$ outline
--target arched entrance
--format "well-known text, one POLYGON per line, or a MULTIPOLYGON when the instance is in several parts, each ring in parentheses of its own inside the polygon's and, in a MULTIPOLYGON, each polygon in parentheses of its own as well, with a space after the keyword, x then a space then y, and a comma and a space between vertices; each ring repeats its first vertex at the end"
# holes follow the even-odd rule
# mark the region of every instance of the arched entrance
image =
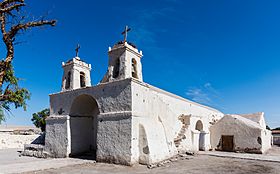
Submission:
POLYGON ((203 124, 201 120, 198 120, 196 123, 195 129, 199 131, 200 131, 199 136, 199 141, 198 146, 199 144, 199 150, 205 150, 205 134, 203 132, 203 124))
POLYGON ((95 158, 96 154, 97 140, 96 142, 97 134, 97 116, 99 113, 98 105, 95 99, 92 97, 88 95, 79 95, 73 102, 70 111, 70 125, 71 145, 71 149, 70 156, 90 156, 94 158, 95 158))

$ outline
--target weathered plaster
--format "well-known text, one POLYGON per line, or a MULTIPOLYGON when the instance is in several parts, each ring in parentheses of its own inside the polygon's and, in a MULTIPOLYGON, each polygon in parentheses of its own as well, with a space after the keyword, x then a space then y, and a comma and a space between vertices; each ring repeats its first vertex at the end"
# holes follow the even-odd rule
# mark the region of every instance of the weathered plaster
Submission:
MULTIPOLYGON (((199 148, 199 142, 200 130, 197 134, 193 135, 195 131, 195 125, 198 120, 202 121, 204 128, 202 131, 209 132, 209 121, 213 115, 216 117, 220 117, 224 114, 216 110, 195 103, 154 87, 148 84, 132 79, 132 110, 134 118, 133 127, 133 136, 134 134, 136 139, 140 128, 146 132, 147 139, 147 143, 149 150, 149 154, 146 155, 146 163, 148 164, 157 162, 170 157, 178 153, 178 151, 197 151, 199 148), (183 125, 179 118, 182 115, 190 115, 190 121, 187 125, 183 125), (183 139, 177 149, 176 145, 174 141, 181 132, 183 139), (162 148, 157 148, 159 144, 162 148)), ((210 141, 209 134, 205 134, 203 141, 201 149, 205 149, 206 150, 210 148, 210 141)), ((134 153, 136 157, 139 153, 141 154, 142 149, 138 149, 139 146, 135 146, 134 153)), ((141 163, 144 163, 143 159, 140 159, 141 163)))
POLYGON ((246 152, 263 153, 271 147, 271 134, 269 130, 264 129, 257 123, 238 115, 227 115, 223 117, 223 118, 210 128, 211 138, 211 144, 214 149, 221 150, 221 136, 224 135, 233 135, 234 137, 234 151, 246 152))
MULTIPOLYGON (((243 122, 235 121, 230 117, 224 117, 223 113, 215 109, 188 100, 143 82, 141 59, 143 54, 133 46, 125 42, 116 44, 113 48, 108 49, 109 58, 108 69, 100 84, 91 87, 88 81, 86 87, 80 88, 78 78, 74 75, 71 88, 55 94, 50 95, 50 112, 51 116, 47 119, 46 140, 45 150, 54 157, 67 157, 67 156, 88 151, 94 152, 98 161, 128 165, 132 165, 137 163, 146 164, 151 164, 156 163, 171 157, 181 152, 191 151, 206 150, 218 147, 221 134, 234 134, 236 137, 236 149, 241 150, 245 148, 256 149, 263 152, 269 147, 268 137, 271 136, 269 132, 262 128, 265 123, 263 117, 259 117, 259 121, 261 126, 257 123, 249 124, 243 122), (212 124, 211 130, 209 129, 212 124)), ((64 65, 65 72, 70 71, 73 73, 87 69, 88 71, 88 77, 91 66, 79 60, 73 59, 73 62, 68 65, 64 65), (79 61, 79 66, 75 66, 75 61, 79 61)), ((243 117, 252 117, 247 115, 243 117)))
POLYGON ((67 118, 68 119, 70 119, 66 116, 58 116, 52 115, 52 116, 46 119, 46 131, 47 129, 45 140, 45 152, 46 150, 49 154, 49 156, 56 157, 67 157, 68 153, 67 151, 68 141, 67 118))

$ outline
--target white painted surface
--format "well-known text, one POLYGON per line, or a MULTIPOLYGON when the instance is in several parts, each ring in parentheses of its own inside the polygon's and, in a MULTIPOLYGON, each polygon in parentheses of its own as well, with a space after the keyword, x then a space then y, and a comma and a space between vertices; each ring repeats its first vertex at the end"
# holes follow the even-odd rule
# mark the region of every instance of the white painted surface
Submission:
MULTIPOLYGON (((51 142, 47 144, 50 153, 59 153, 53 156, 61 157, 69 155, 71 143, 68 129, 71 129, 71 125, 67 127, 67 118, 71 118, 70 108, 85 108, 88 102, 81 102, 73 105, 75 99, 82 95, 86 95, 90 96, 96 100, 100 114, 98 115, 97 146, 97 160, 125 164, 129 165, 140 162, 143 163, 145 158, 147 164, 154 163, 170 157, 178 153, 178 151, 197 151, 199 148, 199 136, 193 136, 191 132, 195 130, 196 122, 200 119, 203 125, 203 131, 209 132, 209 122, 214 116, 219 117, 222 113, 214 109, 200 105, 156 88, 134 79, 126 79, 124 80, 101 84, 91 87, 69 91, 51 95, 51 116, 48 121, 46 141, 51 142), (139 145, 141 137, 139 135, 140 130, 139 125, 141 125, 146 134, 146 143, 148 147, 139 145), (183 137, 178 148, 175 145, 174 140, 180 133, 183 137), (185 124, 179 119, 181 115, 189 115, 189 122, 185 124), (49 132, 57 135, 48 135, 49 132), (63 111, 61 117, 58 113, 63 111)), ((203 141, 203 147, 201 149, 209 150, 210 141, 206 134, 203 141)), ((87 135, 85 131, 80 137, 93 135, 87 135)), ((87 109, 81 109, 81 113, 87 109)), ((82 127, 82 124, 76 128, 82 127)))
MULTIPOLYGON (((100 84, 91 87, 89 82, 86 88, 79 88, 79 82, 76 75, 73 76, 73 83, 70 90, 50 95, 50 110, 51 116, 47 119, 46 142, 46 150, 55 157, 67 157, 71 152, 71 138, 80 136, 81 140, 76 139, 75 146, 82 146, 91 144, 91 137, 96 135, 96 159, 99 161, 129 165, 137 163, 148 164, 156 163, 165 159, 171 157, 179 152, 189 151, 208 150, 211 146, 216 147, 221 133, 219 129, 213 129, 210 141, 209 127, 222 118, 224 114, 217 110, 191 101, 155 87, 143 82, 141 59, 143 55, 137 49, 125 42, 116 44, 114 47, 109 49, 109 58, 108 69, 100 84), (85 115, 90 116, 94 115, 96 131, 83 130, 93 121, 72 117, 85 115), (92 107, 89 102, 83 101, 75 102, 80 96, 91 96, 96 103, 98 107, 92 107), (91 107, 96 108, 98 114, 88 113, 91 107), (71 125, 71 120, 79 119, 75 125, 71 125), (137 72, 134 79, 132 71, 137 72), (89 142, 85 141, 85 137, 89 137, 89 142), (71 133, 75 129, 76 135, 71 133), (74 108, 75 112, 71 109, 74 108)), ((231 124, 232 120, 227 120, 224 124, 215 124, 216 128, 221 125, 223 131, 232 134, 239 134, 241 130, 246 131, 237 139, 237 143, 243 146, 262 149, 267 148, 266 144, 261 146, 258 142, 250 146, 246 138, 256 142, 256 137, 261 137, 265 139, 269 136, 267 132, 261 133, 261 126, 254 122, 244 123, 241 121, 236 123, 236 128, 231 124), (235 129, 240 127, 240 131, 235 129), (226 126, 229 126, 228 131, 226 126)), ((64 65, 65 72, 71 70, 73 74, 82 70, 87 69, 89 75, 90 66, 82 61, 82 66, 73 67, 64 65)), ((75 66, 75 60, 79 65, 81 61, 74 58, 73 61, 75 66)))
MULTIPOLYGON (((133 127, 133 138, 138 139, 139 125, 143 126, 147 135, 147 140, 150 151, 147 163, 154 163, 172 156, 180 151, 197 151, 199 148, 199 130, 197 136, 192 134, 195 129, 196 121, 201 120, 204 128, 201 131, 209 132, 209 123, 213 118, 218 119, 224 114, 214 109, 195 103, 154 87, 148 84, 134 80, 133 79, 132 88, 132 109, 134 118, 133 127), (185 138, 182 139, 178 148, 175 147, 174 139, 183 132, 185 138), (184 126, 181 120, 179 120, 181 115, 190 115, 188 123, 184 126), (159 144, 161 148, 158 148, 159 144)), ((210 146, 210 138, 206 134, 202 144, 205 146, 201 148, 207 150, 210 146)), ((133 153, 136 156, 141 149, 138 149, 138 146, 134 146, 133 153)), ((140 162, 143 162, 142 158, 140 162)))
POLYGON ((271 135, 270 131, 264 129, 257 123, 251 120, 250 120, 238 115, 226 115, 214 125, 210 127, 211 139, 211 144, 213 149, 221 149, 221 139, 222 135, 233 135, 234 137, 234 150, 237 151, 251 152, 262 153, 268 150, 271 146, 271 135))
POLYGON ((82 61, 81 61, 79 57, 76 57, 72 59, 65 63, 62 63, 62 66, 64 71, 62 79, 62 91, 71 90, 81 88, 80 81, 80 73, 84 73, 85 75, 85 86, 91 86, 91 79, 90 74, 91 68, 91 64, 88 64, 82 61), (71 74, 70 77, 70 85, 68 89, 67 87, 68 75, 69 73, 71 74))
POLYGON ((251 120, 257 123, 264 129, 266 129, 266 123, 264 117, 264 112, 257 112, 259 113, 245 114, 238 114, 243 117, 251 120))
POLYGON ((110 82, 118 80, 121 80, 129 78, 133 78, 132 72, 135 70, 136 76, 136 77, 139 81, 143 81, 141 59, 143 55, 135 48, 126 42, 125 43, 113 45, 115 46, 111 50, 110 48, 108 53, 109 57, 108 69, 101 82, 102 83, 110 82), (133 63, 133 59, 135 62, 135 69, 134 69, 132 65, 133 63))

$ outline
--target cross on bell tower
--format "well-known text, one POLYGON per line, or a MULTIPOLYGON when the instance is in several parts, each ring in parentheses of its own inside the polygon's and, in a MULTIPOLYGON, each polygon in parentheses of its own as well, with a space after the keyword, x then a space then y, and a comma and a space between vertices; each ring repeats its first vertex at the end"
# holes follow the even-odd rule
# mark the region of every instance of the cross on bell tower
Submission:
POLYGON ((127 25, 122 33, 123 36, 124 34, 124 40, 115 44, 113 48, 109 47, 108 56, 109 54, 109 63, 107 72, 101 81, 101 83, 104 83, 116 81, 125 79, 132 78, 139 81, 143 81, 141 59, 143 55, 141 50, 140 52, 135 46, 128 42, 127 41, 127 35, 128 33, 131 29, 127 25))
POLYGON ((75 49, 76 54, 74 58, 71 59, 66 62, 62 62, 62 66, 64 71, 62 81, 62 91, 73 90, 86 87, 91 86, 91 79, 90 74, 91 68, 91 64, 88 64, 80 59, 78 56, 79 56, 79 52, 80 46, 78 43, 75 49))
POLYGON ((78 43, 75 49, 76 53, 76 57, 78 57, 80 47, 80 43, 79 45, 78 43))
POLYGON ((120 34, 124 35, 124 44, 127 40, 127 38, 128 32, 132 29, 127 26, 125 26, 125 30, 120 34))

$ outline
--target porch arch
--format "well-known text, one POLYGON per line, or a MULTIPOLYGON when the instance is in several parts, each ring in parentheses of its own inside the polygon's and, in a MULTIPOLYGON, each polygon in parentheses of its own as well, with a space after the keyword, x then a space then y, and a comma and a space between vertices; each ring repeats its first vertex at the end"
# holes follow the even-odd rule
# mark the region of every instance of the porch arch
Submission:
POLYGON ((90 95, 82 94, 74 99, 72 103, 69 115, 70 117, 70 129, 71 145, 70 156, 77 156, 87 154, 91 154, 95 159, 97 147, 97 123, 98 125, 97 117, 100 112, 99 111, 98 105, 96 100, 91 96, 90 95))

